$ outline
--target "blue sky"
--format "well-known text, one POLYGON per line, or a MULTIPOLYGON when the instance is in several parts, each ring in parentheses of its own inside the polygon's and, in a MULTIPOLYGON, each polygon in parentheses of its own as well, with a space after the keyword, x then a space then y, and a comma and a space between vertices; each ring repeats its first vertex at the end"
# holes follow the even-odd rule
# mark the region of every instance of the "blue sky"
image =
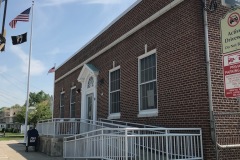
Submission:
MULTIPOLYGON (((30 85, 30 92, 38 92, 42 89, 45 93, 52 94, 53 92, 53 82, 54 78, 53 74, 47 74, 48 70, 54 66, 56 62, 56 67, 62 64, 78 50, 87 43, 130 6, 138 0, 36 0, 34 6, 32 50, 30 85)), ((8 6, 5 27, 7 32, 6 39, 7 40, 5 52, 0 53, 0 108, 5 106, 9 107, 15 104, 23 105, 26 100, 27 94, 27 81, 28 61, 30 41, 30 22, 17 22, 16 29, 10 28, 9 23, 10 21, 23 11, 32 5, 32 0, 8 0, 8 6), (28 32, 28 42, 18 45, 12 45, 11 37, 25 33, 28 32)), ((2 23, 2 19, 4 7, 4 2, 0 9, 0 23, 2 23)))

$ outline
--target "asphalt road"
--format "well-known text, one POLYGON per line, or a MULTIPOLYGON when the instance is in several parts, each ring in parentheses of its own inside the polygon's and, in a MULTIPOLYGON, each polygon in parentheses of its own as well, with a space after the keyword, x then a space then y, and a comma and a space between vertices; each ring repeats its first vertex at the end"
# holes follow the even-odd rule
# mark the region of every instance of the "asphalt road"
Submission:
POLYGON ((29 147, 29 152, 25 152, 25 145, 22 144, 15 140, 10 140, 12 141, 0 141, 0 160, 65 160, 61 157, 52 157, 48 156, 45 154, 39 152, 35 152, 34 149, 35 148, 29 147))

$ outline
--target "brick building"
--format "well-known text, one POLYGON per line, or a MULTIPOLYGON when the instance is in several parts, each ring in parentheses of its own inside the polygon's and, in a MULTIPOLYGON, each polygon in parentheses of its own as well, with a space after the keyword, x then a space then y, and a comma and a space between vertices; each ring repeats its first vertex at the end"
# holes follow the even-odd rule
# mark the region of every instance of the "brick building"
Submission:
POLYGON ((19 129, 20 125, 20 124, 16 122, 16 117, 17 113, 21 110, 20 109, 15 107, 9 108, 4 108, 6 107, 0 109, 0 122, 2 125, 2 127, 1 126, 0 124, 0 130, 1 132, 1 128, 4 128, 11 129, 11 128, 15 129, 19 129))
MULTIPOLYGON (((123 121, 141 123, 165 127, 201 128, 203 136, 204 159, 216 159, 217 155, 221 159, 240 159, 240 149, 235 147, 240 143, 238 134, 240 130, 237 126, 239 122, 237 98, 224 98, 224 86, 222 70, 222 61, 220 35, 220 20, 230 9, 220 5, 221 1, 217 0, 218 6, 214 12, 203 11, 204 3, 200 0, 139 0, 113 23, 87 44, 79 50, 63 64, 57 68, 55 75, 54 118, 80 118, 96 120, 100 118, 113 119, 118 119, 123 121), (207 20, 208 24, 204 26, 204 20, 207 20), (219 113, 237 113, 226 115, 219 113), (223 143, 231 138, 231 142, 225 143, 223 143), (223 123, 226 128, 221 128, 223 123)), ((211 1, 204 6, 207 8, 211 1)))

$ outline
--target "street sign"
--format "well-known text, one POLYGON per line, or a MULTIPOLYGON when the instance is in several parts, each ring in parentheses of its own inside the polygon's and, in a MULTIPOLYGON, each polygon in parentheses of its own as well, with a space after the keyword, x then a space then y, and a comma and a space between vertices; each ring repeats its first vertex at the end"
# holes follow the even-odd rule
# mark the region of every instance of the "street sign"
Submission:
POLYGON ((223 65, 224 85, 225 97, 230 98, 239 97, 240 95, 240 52, 236 52, 231 54, 225 55, 223 57, 223 65))
POLYGON ((240 9, 236 9, 227 13, 223 19, 221 19, 221 36, 222 50, 222 54, 230 53, 236 51, 240 50, 240 9))

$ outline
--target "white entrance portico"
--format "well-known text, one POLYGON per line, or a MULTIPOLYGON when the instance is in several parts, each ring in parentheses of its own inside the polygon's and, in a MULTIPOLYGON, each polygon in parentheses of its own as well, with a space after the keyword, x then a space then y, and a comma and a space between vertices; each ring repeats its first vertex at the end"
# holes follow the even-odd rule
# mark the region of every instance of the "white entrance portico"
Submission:
POLYGON ((90 64, 85 64, 82 69, 79 76, 78 77, 78 81, 82 83, 81 94, 81 117, 82 119, 86 119, 93 120, 93 124, 97 119, 97 77, 99 73, 99 71, 94 65, 90 64))

